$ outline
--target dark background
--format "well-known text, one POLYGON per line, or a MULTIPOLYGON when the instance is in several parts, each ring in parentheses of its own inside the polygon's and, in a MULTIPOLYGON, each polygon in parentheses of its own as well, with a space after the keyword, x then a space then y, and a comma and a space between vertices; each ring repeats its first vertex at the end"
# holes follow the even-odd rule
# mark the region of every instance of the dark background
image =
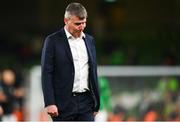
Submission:
MULTIPOLYGON (((180 56, 179 54, 180 50, 178 47, 180 44, 180 1, 178 0, 115 0, 111 2, 104 0, 94 0, 90 1, 82 0, 76 0, 72 2, 81 2, 86 8, 88 12, 88 19, 86 31, 95 37, 96 41, 98 65, 180 65, 180 56)), ((0 6, 0 48, 0 67, 15 66, 30 67, 34 65, 40 64, 40 58, 41 50, 44 38, 49 34, 57 30, 64 25, 63 20, 65 7, 73 0, 19 0, 15 1, 11 0, 2 0, 0 6)))

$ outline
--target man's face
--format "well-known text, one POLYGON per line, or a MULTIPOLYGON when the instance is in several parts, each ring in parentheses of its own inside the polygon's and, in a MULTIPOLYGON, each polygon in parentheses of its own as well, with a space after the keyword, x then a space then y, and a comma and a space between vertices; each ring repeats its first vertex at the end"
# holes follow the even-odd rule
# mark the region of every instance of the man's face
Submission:
POLYGON ((66 25, 66 29, 75 37, 79 37, 81 33, 82 31, 83 33, 83 31, 86 26, 86 18, 80 19, 80 18, 76 16, 73 16, 69 19, 65 18, 64 21, 66 25))

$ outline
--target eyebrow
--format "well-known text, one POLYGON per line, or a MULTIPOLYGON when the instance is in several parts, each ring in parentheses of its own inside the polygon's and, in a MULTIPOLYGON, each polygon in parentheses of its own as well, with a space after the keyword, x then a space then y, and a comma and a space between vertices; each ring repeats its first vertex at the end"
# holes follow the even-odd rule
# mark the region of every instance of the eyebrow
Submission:
POLYGON ((83 23, 86 23, 86 21, 84 22, 74 22, 75 25, 79 25, 83 23))

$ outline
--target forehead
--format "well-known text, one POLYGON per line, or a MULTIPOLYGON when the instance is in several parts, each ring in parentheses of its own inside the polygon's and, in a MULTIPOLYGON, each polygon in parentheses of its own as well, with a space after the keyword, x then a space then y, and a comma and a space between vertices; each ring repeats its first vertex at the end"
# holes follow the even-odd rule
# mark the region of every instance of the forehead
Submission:
POLYGON ((80 18, 76 16, 71 16, 70 20, 78 22, 82 22, 86 21, 86 18, 80 18))

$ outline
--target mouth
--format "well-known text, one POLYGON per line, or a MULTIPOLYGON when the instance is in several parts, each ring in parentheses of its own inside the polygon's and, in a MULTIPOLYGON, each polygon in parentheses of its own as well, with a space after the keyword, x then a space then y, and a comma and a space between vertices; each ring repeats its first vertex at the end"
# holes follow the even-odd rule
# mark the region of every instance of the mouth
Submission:
POLYGON ((83 29, 75 31, 79 33, 82 32, 83 30, 83 29))

